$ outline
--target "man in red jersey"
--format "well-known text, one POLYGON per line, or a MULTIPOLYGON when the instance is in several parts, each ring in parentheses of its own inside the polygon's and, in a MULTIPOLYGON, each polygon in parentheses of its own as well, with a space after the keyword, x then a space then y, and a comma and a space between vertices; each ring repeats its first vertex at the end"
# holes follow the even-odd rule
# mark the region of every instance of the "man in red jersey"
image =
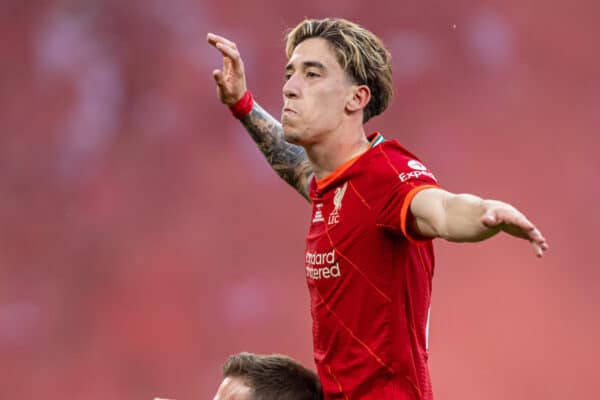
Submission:
POLYGON ((507 203, 466 194, 454 194, 440 188, 434 175, 412 154, 395 141, 385 141, 379 133, 365 135, 363 123, 386 109, 392 94, 390 54, 374 34, 351 22, 341 19, 304 20, 287 35, 286 81, 283 87, 284 104, 280 124, 254 102, 246 87, 242 60, 235 43, 211 33, 206 39, 223 54, 223 69, 213 71, 219 98, 244 125, 276 172, 312 203, 313 210, 306 243, 305 269, 312 302, 314 357, 326 399, 369 399, 432 400, 432 392, 428 369, 427 329, 434 261, 432 239, 438 237, 457 242, 483 241, 501 231, 530 241, 538 257, 549 247, 541 233, 523 214, 507 203))

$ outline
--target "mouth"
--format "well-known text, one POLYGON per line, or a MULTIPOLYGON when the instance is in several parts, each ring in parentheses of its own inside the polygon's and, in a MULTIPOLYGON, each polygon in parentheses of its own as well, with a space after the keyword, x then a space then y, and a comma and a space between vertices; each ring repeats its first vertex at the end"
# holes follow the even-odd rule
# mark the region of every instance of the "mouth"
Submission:
POLYGON ((296 111, 288 107, 284 107, 286 108, 283 108, 282 112, 283 114, 287 114, 291 113, 296 114, 296 111))

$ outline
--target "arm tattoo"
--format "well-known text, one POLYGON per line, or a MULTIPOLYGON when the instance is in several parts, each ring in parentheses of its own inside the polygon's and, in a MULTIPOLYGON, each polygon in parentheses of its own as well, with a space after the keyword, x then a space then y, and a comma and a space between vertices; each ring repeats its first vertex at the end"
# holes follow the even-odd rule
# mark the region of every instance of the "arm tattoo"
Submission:
POLYGON ((252 110, 249 114, 240 120, 266 158, 269 163, 279 176, 289 184, 305 198, 310 201, 308 194, 308 188, 309 180, 313 172, 304 149, 300 146, 294 145, 285 141, 281 124, 277 121, 255 101, 252 110))

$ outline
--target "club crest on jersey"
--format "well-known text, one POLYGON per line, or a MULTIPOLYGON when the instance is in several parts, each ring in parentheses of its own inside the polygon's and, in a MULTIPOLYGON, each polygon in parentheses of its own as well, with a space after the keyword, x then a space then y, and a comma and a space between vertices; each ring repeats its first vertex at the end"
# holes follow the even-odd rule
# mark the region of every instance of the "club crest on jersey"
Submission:
POLYGON ((345 194, 347 188, 348 182, 346 182, 343 186, 336 189, 333 201, 334 205, 334 209, 329 216, 328 221, 328 225, 338 224, 339 220, 339 212, 342 206, 342 201, 345 194))
POLYGON ((313 218, 312 223, 321 222, 325 221, 324 220, 324 218, 322 212, 323 203, 317 203, 315 206, 315 213, 313 218))

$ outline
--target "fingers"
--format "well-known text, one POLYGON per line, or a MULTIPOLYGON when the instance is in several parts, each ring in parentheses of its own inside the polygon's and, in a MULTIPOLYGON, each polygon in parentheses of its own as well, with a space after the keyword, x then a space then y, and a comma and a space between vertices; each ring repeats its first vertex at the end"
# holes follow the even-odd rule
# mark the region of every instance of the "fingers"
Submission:
POLYGON ((530 239, 536 250, 536 255, 538 255, 538 257, 541 257, 545 251, 549 250, 549 245, 546 239, 545 238, 537 228, 536 228, 531 232, 530 237, 530 239))
POLYGON ((525 239, 531 242, 534 252, 537 257, 542 257, 543 253, 548 250, 549 246, 546 239, 542 234, 539 229, 520 212, 511 206, 506 207, 495 208, 485 213, 481 220, 484 225, 491 228, 500 227, 500 229, 513 236, 525 239))
POLYGON ((222 85, 224 84, 224 80, 222 71, 220 70, 214 70, 213 73, 213 77, 215 81, 218 85, 222 85))
POLYGON ((215 46, 222 54, 225 59, 230 61, 235 69, 238 70, 241 68, 242 63, 239 51, 235 47, 219 42, 215 46))
POLYGON ((545 251, 549 250, 549 244, 545 241, 541 243, 533 241, 531 241, 532 246, 537 257, 542 257, 545 251))
POLYGON ((514 221, 510 222, 513 226, 508 232, 514 235, 530 240, 534 244, 544 251, 548 248, 546 240, 539 230, 529 221, 526 217, 519 213, 520 217, 515 219, 514 221))
POLYGON ((245 78, 243 61, 235 43, 221 36, 210 33, 207 33, 207 42, 220 51, 223 57, 223 64, 222 68, 213 70, 213 77, 217 85, 217 96, 222 103, 229 105, 233 105, 242 97, 246 90, 245 78))
POLYGON ((540 245, 532 241, 531 244, 535 254, 538 257, 542 257, 543 253, 543 251, 540 245))
MULTIPOLYGON (((549 246, 545 238, 539 230, 525 218, 524 218, 527 223, 527 225, 516 226, 523 232, 527 235, 523 237, 529 240, 532 245, 534 252, 537 257, 542 257, 544 252, 548 250, 549 246), (531 226, 530 230, 526 228, 527 226, 531 226)), ((507 230, 508 233, 515 234, 511 232, 507 230)), ((517 236, 522 237, 524 236, 518 235, 514 235, 517 236)))
POLYGON ((241 60, 240 54, 236 44, 233 42, 221 36, 210 33, 207 33, 207 39, 208 43, 212 45, 220 51, 223 55, 223 56, 231 58, 234 62, 240 64, 241 60))
POLYGON ((534 227, 533 229, 528 232, 529 239, 533 242, 539 243, 540 245, 545 242, 546 242, 545 238, 543 237, 541 233, 538 229, 534 227))
POLYGON ((237 47, 235 43, 221 36, 212 33, 208 33, 207 36, 207 41, 212 45, 216 47, 217 43, 222 43, 227 45, 230 47, 237 49, 237 47))

